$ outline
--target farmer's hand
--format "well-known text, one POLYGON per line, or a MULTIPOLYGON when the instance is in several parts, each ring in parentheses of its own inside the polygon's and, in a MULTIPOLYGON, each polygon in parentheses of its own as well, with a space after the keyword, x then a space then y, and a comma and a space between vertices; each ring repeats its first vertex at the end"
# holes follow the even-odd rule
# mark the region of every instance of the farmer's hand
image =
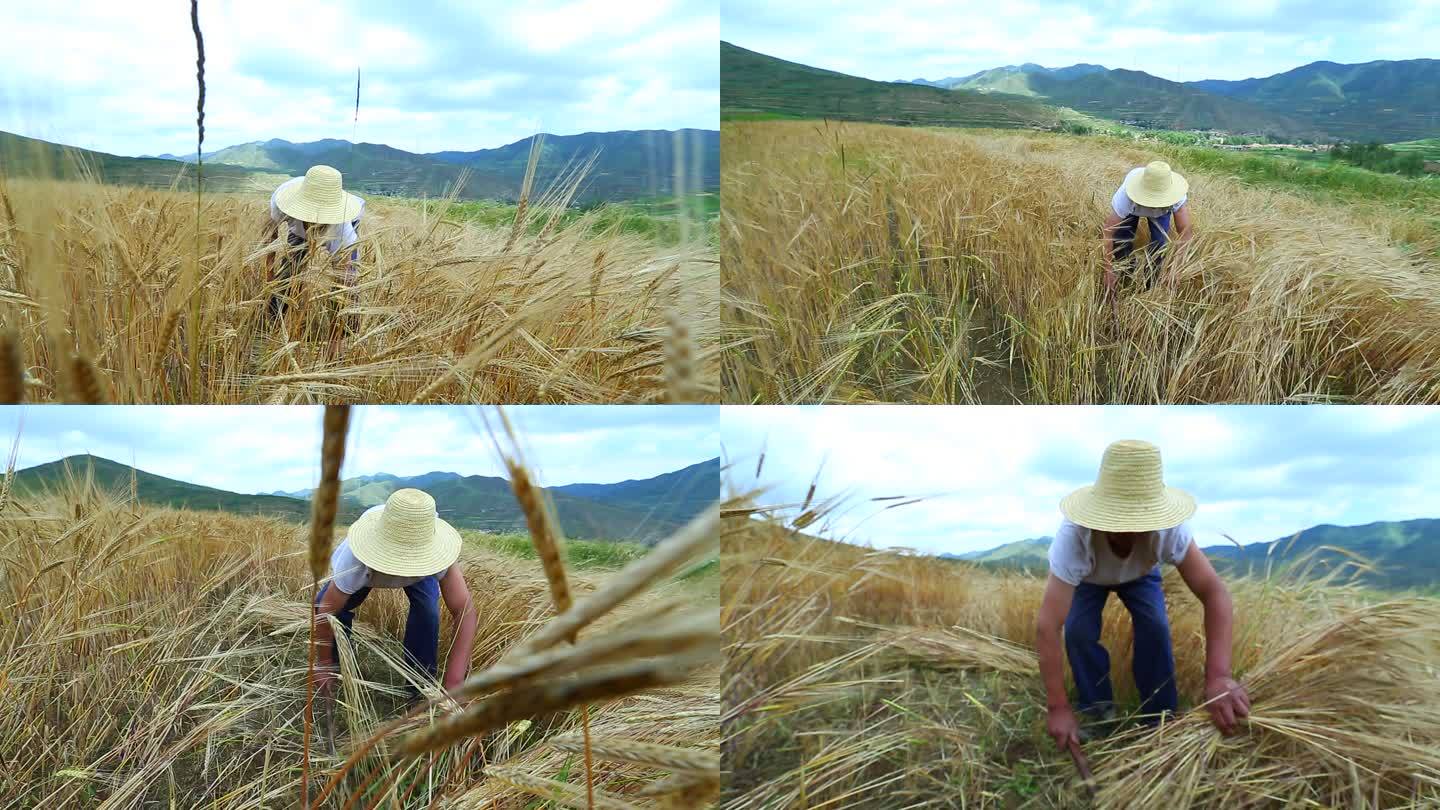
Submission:
POLYGON ((1068 706, 1049 708, 1047 720, 1047 731, 1054 740, 1059 748, 1063 750, 1073 743, 1078 745, 1080 741, 1078 721, 1072 709, 1068 706))
POLYGON ((1250 702, 1244 686, 1228 676, 1207 678, 1205 690, 1206 707, 1210 714, 1214 724, 1225 736, 1238 732, 1241 718, 1249 717, 1250 702))

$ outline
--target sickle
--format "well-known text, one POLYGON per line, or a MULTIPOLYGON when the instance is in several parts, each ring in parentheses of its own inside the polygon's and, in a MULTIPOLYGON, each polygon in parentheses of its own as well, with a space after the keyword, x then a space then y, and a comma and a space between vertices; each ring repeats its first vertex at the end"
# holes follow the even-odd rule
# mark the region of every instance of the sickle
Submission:
POLYGON ((1067 747, 1073 761, 1080 774, 1088 795, 1093 800, 1095 796, 1095 791, 1092 783, 1093 779, 1093 774, 1089 766, 1088 761, 1077 743, 1071 740, 1067 747))

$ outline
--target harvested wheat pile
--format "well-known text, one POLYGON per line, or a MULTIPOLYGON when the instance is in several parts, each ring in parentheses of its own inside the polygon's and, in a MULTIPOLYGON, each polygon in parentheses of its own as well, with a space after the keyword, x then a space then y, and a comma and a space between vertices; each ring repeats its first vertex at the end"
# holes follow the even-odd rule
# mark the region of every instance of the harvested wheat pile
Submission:
MULTIPOLYGON (((1044 694, 1033 652, 1035 625, 1044 579, 934 558, 823 541, 826 505, 811 510, 821 517, 803 533, 744 502, 729 503, 722 538, 725 559, 722 625, 728 647, 723 719, 727 808, 835 807, 1109 807, 1289 808, 1295 807, 1418 808, 1440 804, 1440 599, 1383 593, 1329 579, 1232 579, 1228 584, 1236 607, 1232 666, 1249 691, 1254 709, 1243 734, 1224 739, 1195 702, 1203 683, 1203 611, 1172 572, 1164 578, 1183 709, 1193 706, 1155 733, 1137 728, 1086 746, 1098 796, 1089 800, 1068 757, 1044 733, 1044 694)), ((1129 617, 1113 602, 1105 614, 1103 637, 1110 652, 1117 699, 1134 705, 1129 617)))

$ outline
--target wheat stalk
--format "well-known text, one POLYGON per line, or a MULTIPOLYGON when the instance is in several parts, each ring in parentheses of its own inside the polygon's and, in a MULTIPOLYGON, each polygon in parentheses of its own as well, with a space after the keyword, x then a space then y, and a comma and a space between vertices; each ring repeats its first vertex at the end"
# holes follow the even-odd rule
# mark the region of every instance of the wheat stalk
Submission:
MULTIPOLYGON (((669 746, 612 736, 598 739, 591 745, 595 756, 607 760, 645 765, 660 769, 695 772, 703 775, 719 773, 720 761, 719 752, 669 746)), ((572 735, 563 735, 549 740, 550 745, 562 751, 579 752, 583 747, 583 742, 572 735)))
POLYGON ((72 395, 76 402, 83 404, 104 404, 106 400, 99 381, 97 371, 89 359, 78 353, 71 356, 70 369, 70 379, 72 390, 72 395))
POLYGON ((308 550, 312 587, 310 602, 310 635, 308 656, 301 787, 301 808, 309 808, 309 783, 310 741, 313 725, 314 671, 316 654, 314 632, 317 615, 318 583, 325 573, 333 541, 333 529, 339 497, 340 476, 349 424, 349 405, 330 405, 324 410, 320 482, 312 495, 312 516, 308 550))
POLYGON ((23 401, 25 393, 25 379, 23 363, 20 354, 19 341, 14 329, 7 329, 0 333, 0 404, 17 404, 23 401))
POLYGON ((602 705, 642 691, 675 685, 687 679, 695 668, 713 659, 709 653, 692 653, 664 658, 637 660, 599 668, 562 680, 525 684, 484 699, 462 711, 451 715, 402 741, 399 749, 402 756, 413 757, 442 749, 459 740, 480 734, 512 722, 544 715, 585 704, 602 705))
POLYGON ((629 564, 598 589, 575 603, 571 610, 557 617, 507 654, 502 661, 511 662, 536 654, 572 637, 582 629, 636 594, 676 571, 710 547, 718 544, 719 506, 714 504, 670 537, 656 545, 649 554, 629 564))
POLYGON ((668 400, 673 403, 687 403, 700 401, 696 390, 695 349, 687 327, 678 311, 671 309, 666 312, 667 336, 665 343, 664 370, 668 400))
POLYGON ((529 774, 518 769, 497 766, 486 769, 487 776, 563 806, 574 808, 593 808, 599 810, 640 810, 640 808, 617 797, 596 790, 587 796, 582 794, 577 786, 529 774))

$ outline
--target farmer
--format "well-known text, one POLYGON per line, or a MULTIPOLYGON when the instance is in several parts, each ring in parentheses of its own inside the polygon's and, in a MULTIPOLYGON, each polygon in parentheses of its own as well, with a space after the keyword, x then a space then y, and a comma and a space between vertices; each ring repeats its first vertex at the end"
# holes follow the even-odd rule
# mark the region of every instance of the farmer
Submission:
MULTIPOLYGON (((310 168, 303 177, 292 178, 281 184, 272 195, 269 208, 271 221, 267 233, 267 242, 276 241, 283 226, 286 232, 287 246, 281 256, 279 273, 274 272, 274 253, 266 256, 267 280, 288 280, 304 265, 313 246, 321 245, 333 256, 349 249, 349 256, 340 259, 346 283, 353 284, 358 253, 353 247, 358 240, 358 230, 364 205, 364 200, 343 190, 341 173, 330 166, 317 165, 310 168)), ((268 310, 273 319, 283 317, 288 307, 288 297, 277 293, 270 298, 268 310)))
POLYGON ((1036 623, 1039 666, 1047 697, 1047 730, 1062 749, 1082 741, 1078 720, 1067 699, 1061 655, 1061 629, 1082 715, 1103 725, 1115 721, 1109 655, 1101 643, 1102 611, 1110 593, 1116 593, 1131 617, 1134 635, 1133 675, 1141 698, 1140 713, 1150 724, 1179 709, 1170 633, 1158 562, 1175 565, 1188 588, 1203 605, 1206 642, 1204 698, 1213 723, 1225 734, 1234 733, 1250 708, 1245 688, 1231 677, 1232 603, 1228 592, 1185 522, 1197 509, 1192 495, 1164 485, 1159 448, 1146 442, 1126 440, 1110 444, 1105 451, 1095 484, 1071 492, 1060 504, 1064 518, 1049 551, 1049 575, 1036 623))
POLYGON ((1190 216, 1186 207, 1188 184, 1184 177, 1172 171, 1167 162, 1154 161, 1145 166, 1132 169, 1111 198, 1112 213, 1106 218, 1103 228, 1104 252, 1104 281, 1106 298, 1118 304, 1113 263, 1126 260, 1132 255, 1140 219, 1148 219, 1150 240, 1146 249, 1151 269, 1140 274, 1144 289, 1150 289, 1164 260, 1164 249, 1170 241, 1169 230, 1172 218, 1176 228, 1177 243, 1183 243, 1190 233, 1190 216))
POLYGON ((317 620, 313 635, 316 651, 315 679, 317 691, 327 690, 337 679, 338 666, 330 623, 322 617, 336 615, 349 636, 355 611, 375 588, 402 588, 410 604, 403 643, 408 663, 436 678, 440 623, 439 603, 442 597, 455 623, 455 633, 442 682, 446 691, 457 687, 465 678, 478 622, 458 559, 461 541, 455 529, 437 516, 434 498, 417 489, 398 489, 383 504, 369 509, 359 517, 331 556, 331 575, 317 596, 317 620))

